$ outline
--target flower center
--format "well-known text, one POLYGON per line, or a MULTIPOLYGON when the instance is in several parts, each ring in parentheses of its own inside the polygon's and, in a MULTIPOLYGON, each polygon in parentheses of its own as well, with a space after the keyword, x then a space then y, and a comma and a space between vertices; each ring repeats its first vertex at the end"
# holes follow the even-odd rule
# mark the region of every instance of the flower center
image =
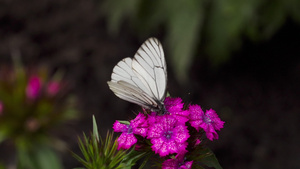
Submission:
POLYGON ((133 132, 132 126, 130 125, 126 125, 126 131, 129 135, 130 134, 133 132))
POLYGON ((212 121, 209 115, 205 115, 204 117, 204 121, 207 125, 207 123, 211 123, 212 121))
POLYGON ((172 137, 173 131, 168 131, 164 132, 164 135, 163 136, 168 140, 172 137))

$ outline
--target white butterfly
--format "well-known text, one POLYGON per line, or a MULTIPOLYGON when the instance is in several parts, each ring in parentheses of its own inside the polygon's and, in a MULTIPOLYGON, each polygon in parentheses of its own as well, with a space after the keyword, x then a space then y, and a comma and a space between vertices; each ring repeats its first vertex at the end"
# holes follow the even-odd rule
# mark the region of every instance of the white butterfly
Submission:
POLYGON ((165 98, 166 94, 167 78, 166 63, 161 43, 155 38, 149 38, 144 42, 138 50, 133 58, 126 57, 118 63, 113 69, 111 77, 111 81, 108 81, 109 88, 115 93, 115 95, 122 99, 139 105, 143 107, 152 111, 164 113, 166 110, 163 102, 165 98))

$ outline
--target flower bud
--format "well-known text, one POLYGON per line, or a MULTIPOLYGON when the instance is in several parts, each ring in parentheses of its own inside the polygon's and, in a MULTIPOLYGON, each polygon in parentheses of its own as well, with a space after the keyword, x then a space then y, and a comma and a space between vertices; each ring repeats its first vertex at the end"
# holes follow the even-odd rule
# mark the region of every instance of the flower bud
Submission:
POLYGON ((46 91, 49 96, 54 96, 59 92, 61 88, 61 84, 59 82, 55 81, 50 81, 47 85, 46 91))
POLYGON ((2 102, 0 100, 0 116, 2 114, 4 107, 2 102))
POLYGON ((26 89, 26 94, 27 98, 31 99, 35 99, 39 96, 41 88, 41 79, 37 76, 31 76, 28 82, 26 89))

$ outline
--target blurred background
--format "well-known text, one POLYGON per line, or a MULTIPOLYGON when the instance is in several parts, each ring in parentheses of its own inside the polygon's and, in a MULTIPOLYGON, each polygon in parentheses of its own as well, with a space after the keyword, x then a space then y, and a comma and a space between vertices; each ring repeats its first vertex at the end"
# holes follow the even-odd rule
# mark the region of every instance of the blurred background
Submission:
POLYGON ((29 144, 24 144, 24 138, 38 135, 38 142, 45 146, 35 154, 46 152, 42 159, 36 158, 40 160, 51 159, 61 164, 58 168, 70 168, 82 166, 70 155, 69 150, 78 152, 77 137, 92 130, 92 114, 96 116, 99 129, 102 134, 111 129, 113 122, 118 119, 123 120, 131 118, 140 108, 116 97, 107 86, 113 67, 120 60, 126 57, 133 57, 140 45, 149 37, 155 36, 163 43, 168 67, 168 90, 172 97, 181 97, 185 103, 199 104, 204 109, 214 108, 226 125, 219 133, 219 140, 209 143, 223 168, 237 169, 242 168, 256 169, 265 168, 288 168, 293 169, 300 168, 300 134, 300 89, 300 0, 249 0, 245 1, 227 0, 204 0, 178 1, 164 0, 160 1, 142 0, 32 0, 28 1, 14 0, 0 0, 0 72, 1 84, 0 101, 11 95, 20 99, 12 103, 8 98, 0 109, 0 122, 2 126, 0 136, 0 164, 5 168, 14 168, 18 157, 28 162, 25 157, 31 153, 29 144), (46 111, 49 107, 39 109, 40 100, 45 97, 40 96, 33 101, 24 93, 30 85, 48 84, 53 79, 67 85, 59 91, 71 97, 56 96, 49 99, 46 91, 45 99, 48 106, 57 105, 59 99, 75 98, 71 106, 61 110, 71 111, 71 116, 54 116, 58 123, 44 125, 48 115, 52 118, 51 112, 46 111), (23 105, 29 113, 21 115, 21 125, 25 118, 26 123, 11 130, 10 125, 20 120, 17 114, 24 111, 23 105), (17 81, 21 84, 21 92, 6 93, 6 91, 15 91, 17 81), (40 80, 31 80, 39 74, 40 80), (32 115, 33 106, 37 114, 32 115), (6 115, 13 111, 15 115, 6 115), (7 83, 9 78, 13 83, 7 83), (46 112, 43 117, 40 112, 46 112), (21 130, 25 126, 26 130, 21 130))

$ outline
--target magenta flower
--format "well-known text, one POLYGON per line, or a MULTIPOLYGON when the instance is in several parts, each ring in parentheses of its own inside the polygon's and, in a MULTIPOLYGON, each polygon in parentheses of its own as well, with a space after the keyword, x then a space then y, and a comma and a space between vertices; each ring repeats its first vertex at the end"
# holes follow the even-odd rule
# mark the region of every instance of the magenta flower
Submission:
POLYGON ((199 105, 191 105, 189 106, 190 116, 190 123, 198 132, 201 127, 206 133, 206 135, 209 140, 218 139, 218 135, 216 131, 217 130, 219 130, 224 127, 223 126, 225 122, 221 121, 217 114, 216 114, 214 110, 211 109, 207 111, 204 113, 199 105))
POLYGON ((55 81, 50 81, 47 85, 46 91, 49 96, 54 96, 60 91, 61 85, 59 82, 55 81))
POLYGON ((161 116, 156 116, 156 120, 155 123, 150 126, 149 127, 148 134, 147 138, 150 139, 150 140, 153 145, 151 146, 153 151, 161 156, 165 156, 169 154, 176 153, 177 153, 186 149, 187 143, 186 141, 189 137, 188 131, 186 126, 178 121, 176 118, 171 115, 165 115, 161 116))
POLYGON ((134 135, 132 131, 132 129, 131 125, 122 124, 118 121, 116 121, 113 127, 115 132, 122 132, 122 133, 118 139, 118 150, 121 149, 127 149, 131 147, 131 146, 137 142, 137 140, 134 135))
POLYGON ((184 157, 185 153, 181 153, 177 154, 175 158, 169 159, 164 161, 162 165, 162 169, 191 169, 193 161, 184 161, 184 157))
POLYGON ((148 124, 154 124, 156 122, 157 116, 158 116, 156 112, 151 112, 150 115, 149 113, 147 118, 148 124))
POLYGON ((195 142, 195 146, 198 146, 201 142, 200 138, 199 140, 198 138, 195 142))
POLYGON ((127 149, 137 142, 137 140, 134 134, 140 135, 143 137, 145 137, 147 133, 147 129, 148 125, 146 119, 146 117, 142 114, 140 113, 136 118, 130 121, 130 124, 123 124, 118 121, 115 122, 113 126, 114 131, 117 132, 122 132, 122 133, 118 139, 118 150, 122 148, 123 149, 127 149))
POLYGON ((27 98, 32 99, 36 99, 38 96, 40 92, 41 88, 41 81, 39 77, 37 76, 31 76, 28 82, 26 89, 26 94, 27 98))
POLYGON ((196 105, 191 105, 189 106, 190 116, 190 121, 189 121, 192 127, 194 127, 199 133, 199 130, 201 126, 201 125, 203 122, 202 118, 203 118, 204 113, 201 108, 200 106, 196 105))
POLYGON ((179 122, 184 123, 188 121, 189 120, 188 115, 189 117, 189 111, 183 110, 183 107, 184 103, 182 103, 182 99, 180 98, 175 98, 167 97, 164 102, 166 108, 170 115, 173 115, 179 122))
POLYGON ((2 102, 0 100, 0 116, 2 114, 4 107, 2 102))
POLYGON ((133 129, 133 133, 139 135, 143 137, 146 137, 148 128, 148 123, 145 115, 141 113, 139 113, 136 117, 136 118, 130 121, 130 124, 133 129))

